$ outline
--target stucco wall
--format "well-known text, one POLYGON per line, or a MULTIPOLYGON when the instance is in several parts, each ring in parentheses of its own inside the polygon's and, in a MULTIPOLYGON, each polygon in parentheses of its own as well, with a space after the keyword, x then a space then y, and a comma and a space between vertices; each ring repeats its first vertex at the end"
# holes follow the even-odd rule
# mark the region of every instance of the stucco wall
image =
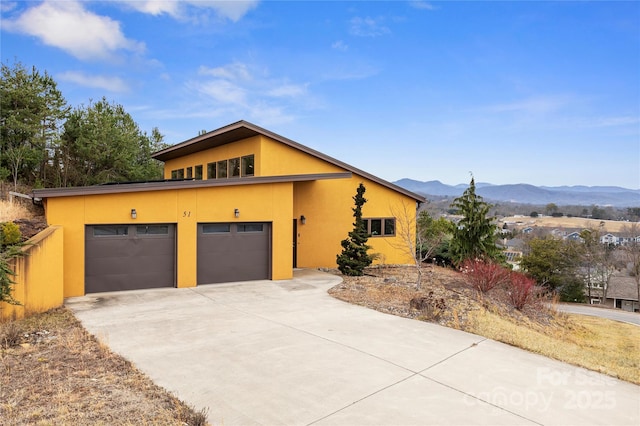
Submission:
POLYGON ((24 256, 13 261, 13 268, 16 274, 12 278, 15 283, 12 296, 23 305, 12 305, 5 303, 0 303, 0 318, 22 318, 26 314, 45 311, 63 305, 63 264, 62 260, 63 246, 63 231, 58 227, 49 227, 32 238, 28 240, 23 249, 24 256))
POLYGON ((261 158, 262 140, 262 136, 257 136, 251 138, 203 151, 195 153, 167 161, 164 165, 164 175, 165 179, 171 179, 171 170, 184 169, 198 165, 203 165, 203 179, 207 179, 207 164, 213 162, 235 158, 253 154, 255 156, 254 171, 255 176, 262 176, 261 165, 259 159, 261 158))
MULTIPOLYGON (((299 220, 296 237, 298 267, 335 267, 336 256, 341 250, 340 242, 352 228, 353 197, 360 182, 365 183, 367 202, 363 209, 364 216, 374 218, 396 217, 396 237, 371 237, 367 243, 373 247, 370 253, 380 254, 377 263, 398 264, 412 263, 413 259, 406 250, 406 238, 415 238, 415 223, 416 201, 370 180, 354 175, 351 179, 327 180, 295 183, 293 197, 294 208, 290 220, 304 215, 307 220, 304 226, 299 220)), ((165 166, 165 177, 169 177, 172 169, 189 167, 210 162, 250 154, 255 154, 256 176, 270 176, 344 172, 345 170, 324 160, 263 136, 259 136, 168 161, 165 166)))
POLYGON ((400 233, 401 222, 407 218, 402 217, 405 207, 408 214, 410 238, 415 239, 415 223, 416 201, 360 176, 355 175, 349 180, 322 180, 310 182, 294 183, 294 217, 299 218, 304 215, 306 219, 306 225, 298 224, 297 246, 298 267, 336 267, 336 256, 342 249, 340 243, 353 228, 353 217, 354 197, 359 184, 363 183, 366 189, 364 196, 368 200, 363 207, 363 218, 396 218, 396 236, 370 237, 367 243, 373 248, 368 253, 381 255, 375 263, 398 264, 411 264, 413 259, 404 250, 406 244, 400 233))
POLYGON ((195 287, 197 280, 197 224, 205 222, 272 222, 272 279, 286 279, 292 277, 291 260, 291 249, 293 197, 292 183, 272 183, 243 186, 191 189, 49 198, 46 202, 47 219, 49 224, 61 226, 64 231, 65 246, 64 253, 64 297, 84 295, 84 280, 85 226, 100 224, 130 224, 177 223, 177 287, 195 287), (131 211, 136 208, 137 219, 131 219, 131 211), (235 219, 234 212, 236 208, 240 210, 240 217, 235 219))

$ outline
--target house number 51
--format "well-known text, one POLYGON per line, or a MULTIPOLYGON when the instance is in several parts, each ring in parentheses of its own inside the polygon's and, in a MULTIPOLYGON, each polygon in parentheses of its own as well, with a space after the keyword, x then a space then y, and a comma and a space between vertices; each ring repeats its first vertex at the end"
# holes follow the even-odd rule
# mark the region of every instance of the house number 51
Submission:
POLYGON ((190 217, 191 213, 190 211, 184 211, 183 213, 183 217, 190 217))

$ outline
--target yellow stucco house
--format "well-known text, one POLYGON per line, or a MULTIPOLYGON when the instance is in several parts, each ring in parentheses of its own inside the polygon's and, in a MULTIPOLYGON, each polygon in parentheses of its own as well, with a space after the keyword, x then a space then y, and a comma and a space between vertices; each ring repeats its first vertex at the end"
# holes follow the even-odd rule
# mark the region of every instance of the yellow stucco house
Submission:
POLYGON ((34 196, 43 199, 48 224, 63 229, 63 257, 64 297, 80 296, 87 293, 158 287, 191 287, 201 284, 264 279, 280 280, 292 278, 294 268, 336 267, 336 256, 341 250, 340 242, 353 227, 353 197, 360 182, 365 185, 367 202, 363 208, 373 253, 378 253, 387 264, 403 264, 413 262, 406 252, 398 248, 402 243, 398 230, 399 224, 394 212, 411 211, 409 219, 415 221, 416 207, 424 198, 347 164, 245 121, 241 121, 196 137, 153 154, 153 158, 164 162, 164 181, 114 184, 85 187, 34 190, 34 196))

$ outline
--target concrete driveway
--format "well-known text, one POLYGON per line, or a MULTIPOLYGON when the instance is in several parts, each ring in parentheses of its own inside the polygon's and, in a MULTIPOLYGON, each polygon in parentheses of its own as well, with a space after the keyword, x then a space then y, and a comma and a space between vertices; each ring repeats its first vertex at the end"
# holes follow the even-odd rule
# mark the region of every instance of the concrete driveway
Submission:
POLYGON ((196 408, 208 407, 210 423, 229 425, 470 425, 562 424, 567 425, 638 425, 640 421, 640 387, 473 335, 432 324, 391 316, 335 300, 325 292, 341 279, 318 271, 300 270, 292 281, 266 281, 202 286, 190 289, 161 289, 99 294, 66 300, 66 305, 72 309, 88 330, 139 367, 156 382, 196 408))

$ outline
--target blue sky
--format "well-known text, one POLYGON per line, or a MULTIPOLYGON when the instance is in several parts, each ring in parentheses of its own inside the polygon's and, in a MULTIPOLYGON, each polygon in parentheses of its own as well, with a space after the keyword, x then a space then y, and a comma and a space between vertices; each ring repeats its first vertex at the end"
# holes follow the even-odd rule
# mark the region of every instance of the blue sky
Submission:
POLYGON ((422 181, 439 180, 448 184, 467 183, 472 171, 477 181, 499 184, 526 183, 537 185, 611 185, 640 189, 640 2, 516 2, 334 1, 312 2, 290 1, 17 1, 1 1, 1 56, 3 63, 21 62, 52 74, 70 105, 78 106, 103 97, 123 105, 145 132, 157 126, 169 144, 177 143, 197 135, 200 130, 213 130, 242 118, 390 181, 406 177, 422 181))

